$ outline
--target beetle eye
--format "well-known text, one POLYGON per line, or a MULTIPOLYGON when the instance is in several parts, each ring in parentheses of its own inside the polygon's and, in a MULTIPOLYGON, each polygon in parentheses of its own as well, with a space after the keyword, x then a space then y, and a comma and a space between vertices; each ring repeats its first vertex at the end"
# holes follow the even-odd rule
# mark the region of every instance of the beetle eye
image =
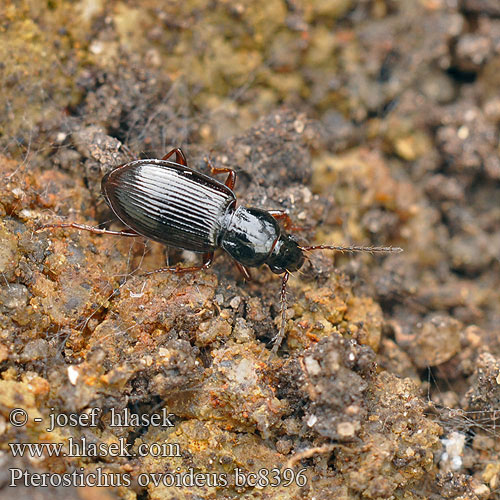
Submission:
POLYGON ((280 267, 274 266, 269 265, 270 268, 273 273, 277 274, 281 274, 285 272, 287 270, 280 267))

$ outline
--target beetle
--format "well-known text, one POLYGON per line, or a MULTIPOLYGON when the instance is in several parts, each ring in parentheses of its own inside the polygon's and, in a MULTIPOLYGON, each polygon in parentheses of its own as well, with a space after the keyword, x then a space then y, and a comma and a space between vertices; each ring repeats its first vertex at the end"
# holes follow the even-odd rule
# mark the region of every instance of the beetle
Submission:
POLYGON ((221 248, 231 256, 246 280, 251 278, 248 268, 267 264, 273 273, 283 275, 281 287, 281 323, 279 331, 275 337, 272 352, 276 353, 284 338, 286 314, 286 288, 290 273, 299 270, 305 262, 305 252, 323 249, 353 252, 399 252, 403 250, 397 247, 316 245, 312 246, 301 246, 294 237, 280 227, 280 220, 285 230, 295 230, 292 221, 285 211, 238 206, 234 190, 237 175, 232 168, 218 168, 209 163, 212 174, 228 173, 224 183, 188 167, 186 157, 180 148, 175 148, 161 159, 144 159, 132 161, 119 166, 105 175, 101 182, 101 190, 105 200, 113 212, 128 229, 116 231, 75 223, 58 223, 41 226, 37 231, 54 228, 72 228, 97 233, 133 237, 142 236, 169 246, 201 253, 203 257, 201 265, 188 267, 167 267, 144 273, 148 275, 164 272, 187 273, 209 268, 213 262, 215 249, 221 248), (170 159, 175 153, 175 162, 170 159))

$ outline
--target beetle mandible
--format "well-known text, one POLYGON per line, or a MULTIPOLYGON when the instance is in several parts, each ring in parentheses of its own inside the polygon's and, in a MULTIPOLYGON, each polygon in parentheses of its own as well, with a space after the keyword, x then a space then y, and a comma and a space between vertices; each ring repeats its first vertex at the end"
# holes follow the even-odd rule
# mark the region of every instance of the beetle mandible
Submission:
POLYGON ((284 229, 295 229, 287 212, 279 210, 264 210, 256 208, 237 206, 233 190, 237 176, 233 169, 215 167, 209 162, 212 174, 228 173, 225 183, 189 168, 184 154, 179 147, 171 151, 160 160, 154 159, 135 160, 119 166, 104 176, 101 182, 101 190, 106 202, 114 213, 128 229, 119 232, 76 223, 58 223, 41 226, 38 230, 67 227, 97 233, 135 237, 142 236, 170 246, 203 254, 201 265, 189 267, 167 267, 144 273, 148 275, 163 272, 186 273, 209 268, 213 262, 215 249, 222 248, 233 258, 238 268, 247 280, 251 277, 248 268, 267 264, 273 273, 283 275, 281 289, 281 324, 278 334, 274 337, 273 354, 277 351, 284 338, 286 314, 286 288, 290 273, 299 270, 305 262, 305 252, 323 249, 353 252, 401 252, 399 247, 317 245, 311 246, 300 246, 294 237, 282 230, 278 221, 282 221, 284 229), (175 162, 169 159, 175 153, 175 162))

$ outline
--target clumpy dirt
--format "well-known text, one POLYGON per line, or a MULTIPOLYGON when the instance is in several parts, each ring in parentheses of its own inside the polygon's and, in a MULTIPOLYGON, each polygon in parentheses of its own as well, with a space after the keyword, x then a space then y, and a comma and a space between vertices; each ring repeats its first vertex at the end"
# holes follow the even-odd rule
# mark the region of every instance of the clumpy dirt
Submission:
POLYGON ((500 11, 496 0, 349 1, 163 2, 24 2, 1 6, 0 225, 0 497, 153 500, 185 498, 500 499, 500 130, 500 11), (66 229, 35 231, 42 224, 68 221, 121 229, 99 192, 102 175, 132 158, 160 158, 173 147, 182 147, 192 168, 209 174, 209 162, 236 170, 238 204, 287 211, 301 230, 295 234, 301 242, 401 246, 404 253, 385 255, 309 252, 304 267, 290 278, 286 312, 286 339, 276 355, 270 353, 280 322, 280 280, 267 269, 252 269, 253 280, 245 283, 228 257, 220 253, 211 269, 191 275, 158 274, 146 277, 142 273, 170 264, 198 262, 199 256, 136 238, 122 238, 66 229), (15 443, 61 444, 58 453, 15 455, 15 443), (84 441, 104 453, 70 453, 72 444, 84 441), (13 409, 25 410, 28 422, 13 426, 13 409), (135 415, 138 421, 114 422, 115 415, 135 415), (49 427, 58 414, 60 426, 49 427))

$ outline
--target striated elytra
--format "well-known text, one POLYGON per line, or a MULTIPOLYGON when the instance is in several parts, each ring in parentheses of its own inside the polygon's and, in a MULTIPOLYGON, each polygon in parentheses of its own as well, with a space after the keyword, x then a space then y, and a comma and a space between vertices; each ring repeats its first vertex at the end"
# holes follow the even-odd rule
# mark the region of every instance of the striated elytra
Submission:
POLYGON ((139 160, 128 163, 110 172, 102 179, 102 192, 111 209, 123 223, 138 234, 167 245, 210 255, 206 258, 213 259, 213 252, 218 248, 222 248, 242 266, 255 267, 266 264, 277 274, 298 269, 303 265, 304 258, 299 246, 291 236, 282 232, 274 214, 260 209, 236 206, 236 198, 232 190, 235 175, 231 172, 225 185, 215 179, 195 171, 180 163, 164 160, 139 160))

